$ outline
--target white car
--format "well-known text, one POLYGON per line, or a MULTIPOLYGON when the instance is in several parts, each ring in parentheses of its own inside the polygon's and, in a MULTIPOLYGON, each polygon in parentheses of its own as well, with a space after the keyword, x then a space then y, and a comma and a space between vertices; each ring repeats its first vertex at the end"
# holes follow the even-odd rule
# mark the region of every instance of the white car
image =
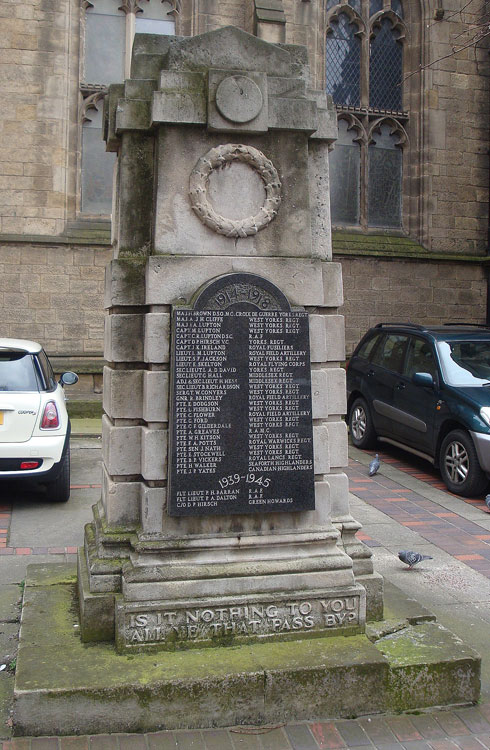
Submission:
POLYGON ((0 338, 0 480, 27 479, 46 485, 48 497, 53 502, 66 502, 70 495, 70 451, 69 444, 71 427, 65 404, 64 386, 78 382, 78 376, 72 372, 64 372, 57 383, 49 360, 41 345, 27 340, 0 338))

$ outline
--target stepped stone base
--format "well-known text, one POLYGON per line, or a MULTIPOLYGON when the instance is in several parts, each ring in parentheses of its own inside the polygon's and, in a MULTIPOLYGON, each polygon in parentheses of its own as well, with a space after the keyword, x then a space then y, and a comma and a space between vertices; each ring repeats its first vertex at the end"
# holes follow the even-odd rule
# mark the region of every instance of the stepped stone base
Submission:
POLYGON ((387 591, 390 620, 367 625, 366 634, 247 645, 182 651, 118 655, 112 643, 82 644, 76 602, 76 567, 53 564, 28 566, 14 696, 14 733, 18 735, 83 734, 114 732, 142 732, 163 729, 198 728, 338 717, 476 702, 480 694, 480 657, 451 633, 433 621, 432 615, 391 586, 387 591))

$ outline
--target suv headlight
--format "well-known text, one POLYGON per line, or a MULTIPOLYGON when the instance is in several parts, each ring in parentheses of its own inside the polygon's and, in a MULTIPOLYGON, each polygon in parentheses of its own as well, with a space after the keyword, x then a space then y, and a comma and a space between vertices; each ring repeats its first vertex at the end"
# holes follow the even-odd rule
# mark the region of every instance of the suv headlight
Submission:
POLYGON ((485 407, 481 407, 480 411, 480 415, 484 422, 490 427, 490 407, 486 406, 485 407))

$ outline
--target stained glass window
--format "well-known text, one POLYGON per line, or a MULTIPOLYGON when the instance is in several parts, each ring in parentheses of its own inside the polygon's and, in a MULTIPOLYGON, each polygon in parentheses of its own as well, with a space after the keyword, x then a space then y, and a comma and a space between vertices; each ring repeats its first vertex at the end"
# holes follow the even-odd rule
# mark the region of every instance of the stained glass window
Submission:
POLYGON ((332 29, 326 39, 326 91, 332 95, 335 104, 356 106, 360 104, 360 71, 361 53, 360 40, 355 36, 356 26, 350 22, 347 14, 341 13, 337 22, 332 24, 332 29))
POLYGON ((348 0, 349 4, 356 12, 360 14, 361 12, 361 0, 348 0))
POLYGON ((398 138, 396 134, 392 134, 391 125, 385 124, 380 127, 381 133, 374 133, 374 142, 370 144, 368 164, 369 175, 368 186, 368 221, 370 226, 401 228, 401 188, 402 166, 402 149, 396 145, 398 138))
POLYGON ((379 109, 400 111, 402 107, 402 45, 396 41, 391 22, 387 17, 381 21, 381 27, 375 31, 375 38, 371 41, 370 60, 370 91, 369 102, 371 107, 379 109))
POLYGON ((327 0, 327 4, 326 7, 327 11, 339 3, 339 0, 327 0))
POLYGON ((348 123, 342 119, 338 122, 339 136, 334 148, 329 155, 329 166, 331 197, 331 216, 333 224, 359 225, 360 193, 360 145, 354 141, 357 135, 355 129, 348 130, 348 123))

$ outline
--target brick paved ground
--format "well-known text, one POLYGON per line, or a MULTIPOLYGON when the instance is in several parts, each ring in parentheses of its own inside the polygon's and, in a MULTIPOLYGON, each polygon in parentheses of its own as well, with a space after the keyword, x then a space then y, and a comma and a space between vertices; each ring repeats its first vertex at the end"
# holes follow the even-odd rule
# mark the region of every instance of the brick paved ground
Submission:
MULTIPOLYGON (((440 504, 409 488, 400 486, 398 482, 380 473, 371 478, 366 475, 365 467, 356 460, 350 459, 347 472, 349 477, 350 491, 371 506, 381 511, 404 527, 414 530, 424 539, 466 564, 486 577, 490 579, 490 530, 487 534, 482 526, 460 515, 456 512, 446 510, 440 504)), ((392 454, 378 453, 382 462, 451 495, 446 489, 435 470, 421 471, 415 461, 394 458, 392 454)), ((482 497, 469 499, 455 496, 459 502, 469 504, 481 510, 482 518, 488 518, 490 514, 482 497)), ((358 535, 367 545, 373 547, 380 544, 361 531, 358 535)))
POLYGON ((219 730, 160 732, 142 735, 128 734, 56 738, 20 738, 3 742, 3 750, 337 750, 341 748, 391 750, 404 748, 408 750, 477 750, 490 749, 490 702, 476 707, 414 715, 374 716, 351 720, 297 723, 259 729, 243 727, 219 730))

